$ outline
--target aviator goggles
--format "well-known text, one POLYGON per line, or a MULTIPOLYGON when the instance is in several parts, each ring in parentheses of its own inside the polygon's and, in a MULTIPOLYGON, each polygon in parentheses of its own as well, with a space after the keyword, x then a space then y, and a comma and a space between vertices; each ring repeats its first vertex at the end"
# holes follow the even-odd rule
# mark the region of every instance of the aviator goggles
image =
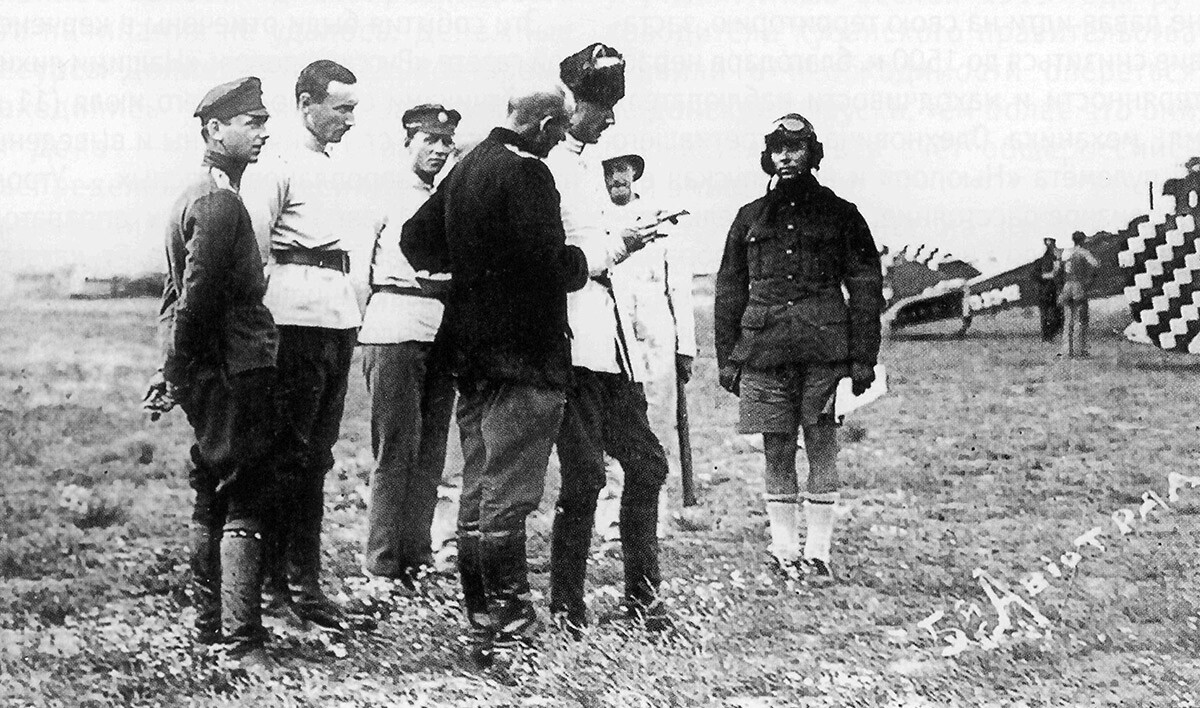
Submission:
POLYGON ((802 117, 797 114, 788 114, 772 122, 764 135, 769 136, 778 133, 787 133, 809 135, 813 135, 815 132, 810 124, 802 117))

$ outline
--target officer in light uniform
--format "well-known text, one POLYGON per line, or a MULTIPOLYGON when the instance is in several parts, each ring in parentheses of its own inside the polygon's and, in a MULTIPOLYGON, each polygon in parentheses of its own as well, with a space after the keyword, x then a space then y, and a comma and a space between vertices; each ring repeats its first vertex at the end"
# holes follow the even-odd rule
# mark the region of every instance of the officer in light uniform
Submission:
POLYGON ((590 279, 582 289, 568 296, 573 374, 557 444, 562 481, 554 519, 551 552, 551 613, 573 635, 588 623, 584 594, 587 560, 599 495, 606 483, 605 453, 619 461, 624 476, 619 523, 625 575, 625 592, 621 608, 611 619, 642 620, 652 629, 667 629, 664 605, 656 599, 660 580, 657 534, 659 492, 669 470, 664 451, 649 425, 646 400, 635 365, 639 344, 632 335, 628 296, 618 291, 609 270, 646 244, 655 232, 628 228, 606 230, 605 211, 610 206, 600 162, 588 149, 615 120, 612 107, 625 95, 625 61, 616 49, 596 42, 560 62, 560 79, 573 92, 577 105, 567 139, 552 151, 547 160, 561 194, 563 225, 568 243, 579 247, 586 256, 590 279))
POLYGON ((437 500, 437 489, 444 467, 449 426, 454 399, 454 383, 445 349, 433 343, 441 325, 449 274, 416 273, 400 249, 401 227, 434 192, 434 182, 454 148, 454 134, 461 115, 438 104, 423 104, 407 110, 402 117, 410 161, 392 208, 378 226, 370 264, 370 295, 358 339, 364 350, 364 372, 371 397, 371 430, 376 466, 371 475, 370 515, 366 545, 366 571, 376 575, 398 579, 410 590, 419 571, 433 566, 430 529, 437 500))
POLYGON ((343 610, 323 593, 320 585, 321 547, 325 476, 334 464, 332 449, 338 438, 353 351, 362 315, 351 279, 347 226, 352 216, 345 207, 347 188, 344 176, 328 151, 354 126, 358 100, 355 74, 331 60, 318 60, 302 69, 295 86, 296 107, 304 129, 302 143, 285 149, 263 180, 257 180, 245 190, 261 248, 269 253, 267 303, 279 327, 277 483, 268 541, 266 594, 271 613, 295 613, 301 619, 331 629, 344 628, 343 610))

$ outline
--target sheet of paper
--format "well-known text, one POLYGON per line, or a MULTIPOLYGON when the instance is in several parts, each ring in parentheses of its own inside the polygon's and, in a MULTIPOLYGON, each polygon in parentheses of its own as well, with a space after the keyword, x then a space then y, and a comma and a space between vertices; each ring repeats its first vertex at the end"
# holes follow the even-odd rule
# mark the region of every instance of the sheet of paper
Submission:
POLYGON ((876 378, 869 389, 859 396, 854 396, 852 392, 852 384, 851 379, 845 378, 840 381, 836 396, 835 415, 839 418, 873 402, 888 392, 886 369, 884 364, 876 364, 875 369, 876 378))

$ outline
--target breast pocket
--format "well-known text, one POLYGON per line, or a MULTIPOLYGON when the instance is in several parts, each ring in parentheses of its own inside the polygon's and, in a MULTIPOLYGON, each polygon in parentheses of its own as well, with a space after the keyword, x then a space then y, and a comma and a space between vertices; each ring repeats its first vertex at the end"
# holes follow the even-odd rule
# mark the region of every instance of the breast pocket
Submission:
POLYGON ((789 247, 790 239, 784 229, 780 227, 756 224, 748 230, 746 237, 748 269, 751 279, 783 276, 791 272, 794 248, 789 247))
POLYGON ((841 280, 843 274, 842 264, 843 260, 842 245, 837 230, 830 225, 822 224, 808 224, 801 227, 800 247, 802 255, 804 277, 810 283, 816 285, 827 285, 841 280))

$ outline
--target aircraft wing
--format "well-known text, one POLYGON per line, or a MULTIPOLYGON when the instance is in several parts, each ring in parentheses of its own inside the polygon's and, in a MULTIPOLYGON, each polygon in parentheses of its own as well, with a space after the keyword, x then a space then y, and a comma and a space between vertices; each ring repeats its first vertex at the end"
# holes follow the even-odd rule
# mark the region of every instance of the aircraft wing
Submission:
MULTIPOLYGON (((1037 307, 1039 298, 1038 283, 1038 260, 1033 261, 995 275, 974 277, 959 287, 951 289, 952 281, 939 283, 918 295, 901 299, 892 307, 889 315, 892 329, 967 316, 988 315, 1019 307, 1037 307)), ((1100 232, 1085 244, 1101 264, 1096 278, 1090 294, 1096 299, 1122 293, 1127 280, 1118 260, 1118 254, 1125 247, 1126 231, 1116 234, 1100 232)))
POLYGON ((954 288, 952 283, 943 283, 922 294, 906 298, 896 303, 890 316, 892 329, 950 319, 956 319, 979 314, 991 314, 1016 307, 1036 305, 1038 296, 1035 278, 1037 274, 1037 262, 1033 261, 1008 271, 988 277, 976 277, 954 288))

